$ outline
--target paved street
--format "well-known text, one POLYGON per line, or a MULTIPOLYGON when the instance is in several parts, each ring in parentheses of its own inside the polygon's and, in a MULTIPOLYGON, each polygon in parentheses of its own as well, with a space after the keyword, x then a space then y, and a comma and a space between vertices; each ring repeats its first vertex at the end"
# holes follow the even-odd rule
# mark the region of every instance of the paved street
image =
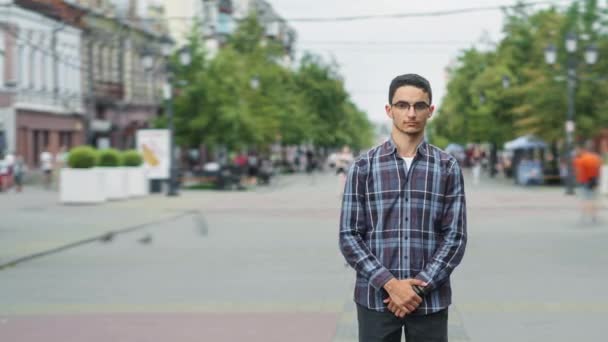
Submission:
MULTIPOLYGON (((168 199, 160 195, 96 206, 60 206, 55 193, 29 188, 25 194, 0 194, 0 264, 17 263, 0 271, 0 341, 219 341, 356 341, 356 334, 351 290, 354 274, 346 268, 337 247, 339 202, 337 180, 333 175, 317 175, 314 180, 305 175, 283 176, 275 186, 244 192, 183 192, 180 197, 168 199), (76 243, 70 248, 29 260, 22 257, 76 243), (86 239, 106 236, 105 242, 86 239)), ((454 275, 454 303, 450 312, 450 341, 605 341, 602 325, 608 318, 608 274, 604 270, 608 261, 608 212, 604 203, 602 225, 580 224, 576 198, 565 196, 561 188, 519 188, 505 181, 484 181, 480 186, 467 186, 469 213, 469 247, 462 265, 454 275)))

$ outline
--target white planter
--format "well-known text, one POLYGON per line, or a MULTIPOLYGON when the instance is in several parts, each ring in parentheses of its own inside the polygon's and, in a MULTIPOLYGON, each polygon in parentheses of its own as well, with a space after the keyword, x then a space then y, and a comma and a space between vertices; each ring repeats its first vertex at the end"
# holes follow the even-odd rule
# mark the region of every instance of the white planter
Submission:
POLYGON ((128 174, 126 168, 122 167, 99 167, 98 169, 104 173, 105 181, 105 193, 107 198, 111 200, 115 200, 124 199, 128 198, 128 174))
POLYGON ((60 172, 60 202, 77 204, 81 203, 85 204, 90 203, 101 203, 106 201, 104 185, 105 184, 103 172, 95 168, 83 169, 63 168, 60 172))
POLYGON ((601 168, 600 175, 600 189, 599 189, 601 194, 608 194, 608 166, 604 164, 601 168))
POLYGON ((149 194, 149 183, 145 169, 146 168, 140 167, 126 167, 127 171, 128 185, 128 196, 133 197, 144 196, 149 194))

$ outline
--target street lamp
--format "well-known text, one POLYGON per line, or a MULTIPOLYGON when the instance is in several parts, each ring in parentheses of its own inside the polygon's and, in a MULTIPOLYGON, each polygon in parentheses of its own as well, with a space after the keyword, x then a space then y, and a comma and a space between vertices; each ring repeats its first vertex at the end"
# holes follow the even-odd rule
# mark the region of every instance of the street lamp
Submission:
POLYGON ((588 46, 585 52, 585 60, 587 64, 592 65, 596 63, 598 59, 598 51, 597 47, 593 44, 589 46, 588 46))
POLYGON ((191 55, 189 48, 186 47, 181 49, 179 54, 180 60, 181 65, 184 66, 190 65, 191 63, 192 58, 191 55))
POLYGON ((510 78, 506 75, 502 77, 502 83, 503 89, 508 89, 510 86, 510 78))
MULTIPOLYGON (((178 170, 177 163, 175 159, 175 133, 173 113, 173 95, 172 86, 175 70, 169 59, 173 48, 173 42, 170 38, 166 37, 161 41, 161 52, 163 59, 163 72, 166 77, 163 87, 163 98, 165 101, 165 109, 167 116, 170 141, 170 170, 167 196, 178 196, 177 178, 178 170)), ((190 52, 188 48, 183 48, 179 53, 179 60, 182 65, 189 65, 191 62, 190 52)), ((147 70, 152 70, 154 65, 154 55, 148 52, 142 58, 142 63, 147 70)))
POLYGON ((258 90, 260 86, 260 82, 258 77, 256 76, 254 76, 250 81, 250 87, 254 90, 258 90))
MULTIPOLYGON (((497 138, 495 134, 492 135, 495 137, 490 140, 491 145, 489 165, 490 171, 490 176, 493 178, 497 174, 496 165, 498 157, 497 154, 497 144, 496 140, 497 138)), ((507 75, 502 75, 501 82, 502 88, 506 90, 510 87, 511 81, 507 75)), ((484 105, 487 100, 485 95, 482 91, 479 96, 479 104, 484 105)), ((465 117, 465 123, 466 121, 466 115, 465 117)))
MULTIPOLYGON (((576 71, 577 61, 575 53, 578 45, 576 33, 570 32, 566 35, 565 48, 568 53, 567 66, 567 90, 568 88, 567 100, 568 104, 567 109, 567 118, 565 126, 566 134, 566 160, 568 173, 566 179, 566 194, 570 195, 574 194, 574 187, 573 152, 573 137, 575 129, 575 94, 577 75, 576 71)), ((589 45, 585 51, 585 62, 589 65, 596 64, 598 57, 598 53, 597 48, 593 45, 589 45)), ((557 59, 557 50, 555 46, 551 44, 545 50, 545 60, 547 64, 554 65, 557 59)))

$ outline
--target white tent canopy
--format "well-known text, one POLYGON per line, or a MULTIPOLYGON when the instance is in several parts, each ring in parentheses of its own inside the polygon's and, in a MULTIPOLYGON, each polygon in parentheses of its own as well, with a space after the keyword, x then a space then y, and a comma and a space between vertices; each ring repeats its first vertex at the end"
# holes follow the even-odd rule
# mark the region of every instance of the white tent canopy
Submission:
POLYGON ((445 152, 449 153, 453 153, 464 152, 465 148, 462 146, 458 144, 454 143, 450 143, 445 149, 445 152))
POLYGON ((542 149, 547 148, 547 144, 540 139, 532 135, 528 135, 519 137, 511 141, 505 143, 503 147, 507 150, 530 149, 542 149))

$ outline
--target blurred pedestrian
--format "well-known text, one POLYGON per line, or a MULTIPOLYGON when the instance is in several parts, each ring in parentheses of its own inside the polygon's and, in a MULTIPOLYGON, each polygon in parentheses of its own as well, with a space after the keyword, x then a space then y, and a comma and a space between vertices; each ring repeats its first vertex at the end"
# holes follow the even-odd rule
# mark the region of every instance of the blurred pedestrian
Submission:
POLYGON ((60 174, 63 168, 67 167, 68 157, 69 155, 67 146, 63 145, 62 145, 56 155, 53 170, 53 174, 52 178, 56 180, 56 185, 58 190, 60 186, 60 174))
POLYGON ((248 181, 248 185, 256 185, 257 183, 258 176, 259 170, 259 158, 257 152, 253 151, 250 151, 247 157, 248 175, 249 176, 248 181))
POLYGON ((15 160, 15 162, 13 166, 13 171, 15 187, 16 192, 20 192, 22 191, 24 175, 26 171, 26 167, 24 162, 22 156, 17 156, 15 160))
POLYGON ((270 156, 265 155, 260 159, 259 176, 259 183, 266 185, 269 185, 272 177, 274 173, 273 166, 273 164, 270 158, 270 156))
POLYGON ((12 152, 8 152, 4 158, 5 163, 7 168, 6 189, 10 189, 14 184, 14 169, 15 157, 13 153, 12 152))
POLYGON ((307 167, 307 157, 305 152, 304 151, 300 151, 298 155, 298 171, 301 172, 305 172, 307 167))
POLYGON ((480 149, 479 146, 475 145, 472 151, 471 158, 471 165, 472 169, 473 183, 474 185, 478 185, 480 182, 480 178, 482 166, 482 154, 480 149))
POLYGON ((0 155, 0 192, 5 191, 7 188, 9 172, 8 169, 8 165, 6 161, 4 156, 0 155))
POLYGON ((315 167, 314 153, 312 149, 308 149, 305 154, 306 158, 306 172, 310 174, 311 173, 314 171, 315 167))
POLYGON ((385 109, 393 125, 390 139, 357 158, 348 173, 340 218, 340 248, 346 260, 356 270, 355 301, 357 305, 360 342, 400 342, 403 329, 407 341, 447 341, 448 307, 451 302, 450 275, 463 258, 466 242, 466 214, 463 178, 460 167, 454 157, 424 141, 424 129, 434 110, 430 85, 427 80, 417 75, 409 74, 396 77, 391 83, 389 90, 389 102, 385 109))
POLYGON ((584 146, 578 146, 576 150, 576 157, 574 160, 574 166, 576 173, 576 179, 580 186, 582 196, 581 211, 583 221, 589 221, 594 223, 598 221, 597 189, 599 184, 599 178, 602 161, 599 155, 591 151, 584 146))
POLYGON ((47 190, 51 188, 52 181, 53 159, 53 155, 49 151, 48 146, 45 146, 44 150, 40 153, 39 160, 41 169, 43 173, 44 181, 44 186, 47 190))
POLYGON ((349 147, 345 145, 337 156, 335 161, 336 165, 336 174, 338 175, 339 183, 340 190, 342 191, 344 187, 347 173, 354 159, 353 155, 349 147))
POLYGON ((234 168, 236 176, 239 180, 238 188, 243 190, 246 186, 248 169, 248 161, 247 156, 244 152, 240 152, 234 156, 233 161, 234 168))

